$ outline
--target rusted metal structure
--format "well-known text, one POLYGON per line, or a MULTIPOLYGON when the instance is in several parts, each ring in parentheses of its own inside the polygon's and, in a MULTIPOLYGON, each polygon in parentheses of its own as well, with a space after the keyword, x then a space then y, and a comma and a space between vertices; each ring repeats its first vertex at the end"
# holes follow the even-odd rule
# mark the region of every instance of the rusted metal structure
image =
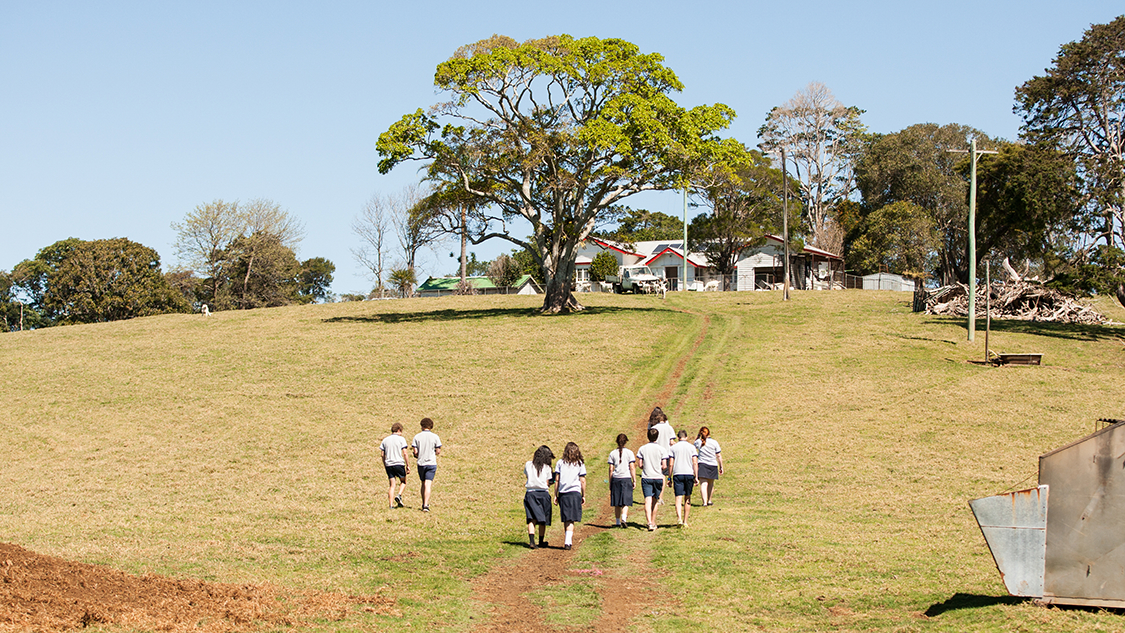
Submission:
POLYGON ((1115 421, 1111 425, 1068 445, 1042 455, 1039 461, 1039 484, 1037 488, 973 500, 970 504, 1010 595, 1030 597, 1045 603, 1125 608, 1125 421, 1115 421))

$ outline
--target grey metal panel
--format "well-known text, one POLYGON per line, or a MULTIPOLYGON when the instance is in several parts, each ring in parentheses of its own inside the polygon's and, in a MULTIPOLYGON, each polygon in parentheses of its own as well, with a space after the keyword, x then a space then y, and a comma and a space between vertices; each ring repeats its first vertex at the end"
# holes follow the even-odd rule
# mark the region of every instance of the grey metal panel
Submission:
POLYGON ((1009 594, 1014 596, 1037 597, 1043 596, 1047 516, 1048 486, 1039 486, 1038 488, 978 499, 969 502, 1009 594))
POLYGON ((1040 458, 1040 484, 1049 485, 1052 492, 1048 501, 1049 521, 1047 525, 1044 583, 1044 597, 1049 602, 1071 604, 1107 604, 1125 601, 1125 424, 1116 424, 1040 458))

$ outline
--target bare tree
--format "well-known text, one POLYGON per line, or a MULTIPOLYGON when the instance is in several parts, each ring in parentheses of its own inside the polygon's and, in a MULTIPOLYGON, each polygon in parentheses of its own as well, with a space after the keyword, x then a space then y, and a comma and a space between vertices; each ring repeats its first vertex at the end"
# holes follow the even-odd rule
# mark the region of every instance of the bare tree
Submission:
POLYGON ((301 222, 278 204, 269 199, 259 198, 239 206, 244 226, 243 230, 246 235, 252 235, 256 233, 267 233, 275 237, 281 245, 296 251, 299 243, 305 236, 304 226, 301 222))
MULTIPOLYGON (((427 216, 416 212, 430 192, 419 185, 413 184, 405 187, 399 195, 392 197, 393 203, 390 207, 391 213, 391 222, 394 227, 402 253, 405 268, 415 273, 418 253, 425 247, 435 245, 444 234, 442 228, 427 221, 427 216)), ((406 297, 410 295, 411 289, 407 287, 404 291, 406 297)))
POLYGON ((353 232, 363 240, 363 245, 350 250, 358 263, 370 270, 381 298, 385 297, 386 289, 384 279, 389 267, 388 256, 390 245, 390 232, 392 228, 395 200, 390 196, 375 194, 364 204, 359 215, 354 218, 351 227, 353 232))
POLYGON ((863 111, 856 107, 842 105, 824 84, 813 82, 786 103, 771 110, 759 132, 762 152, 777 155, 783 147, 799 181, 815 245, 821 248, 835 247, 833 221, 829 214, 835 205, 848 197, 854 187, 853 162, 866 128, 859 119, 863 111))

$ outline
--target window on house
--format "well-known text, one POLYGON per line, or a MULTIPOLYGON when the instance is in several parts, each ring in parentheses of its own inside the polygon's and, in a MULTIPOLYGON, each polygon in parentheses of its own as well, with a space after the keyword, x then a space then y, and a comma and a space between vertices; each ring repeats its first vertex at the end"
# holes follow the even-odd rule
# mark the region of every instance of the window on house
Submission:
POLYGON ((589 268, 576 268, 576 282, 582 282, 589 281, 589 268))

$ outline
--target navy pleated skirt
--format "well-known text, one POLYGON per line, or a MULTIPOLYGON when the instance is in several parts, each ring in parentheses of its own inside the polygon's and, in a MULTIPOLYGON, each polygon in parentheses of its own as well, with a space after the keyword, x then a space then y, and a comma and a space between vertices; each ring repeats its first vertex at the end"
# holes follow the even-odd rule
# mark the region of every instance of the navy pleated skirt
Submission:
POLYGON ((581 522, 582 518, 582 492, 569 492, 559 495, 558 502, 560 509, 560 520, 565 523, 568 522, 581 522))
POLYGON ((611 507, 619 507, 632 506, 634 485, 633 479, 629 478, 611 478, 610 485, 611 507))
POLYGON ((524 503, 527 521, 538 524, 551 525, 553 511, 550 493, 546 490, 536 490, 526 490, 524 503))

